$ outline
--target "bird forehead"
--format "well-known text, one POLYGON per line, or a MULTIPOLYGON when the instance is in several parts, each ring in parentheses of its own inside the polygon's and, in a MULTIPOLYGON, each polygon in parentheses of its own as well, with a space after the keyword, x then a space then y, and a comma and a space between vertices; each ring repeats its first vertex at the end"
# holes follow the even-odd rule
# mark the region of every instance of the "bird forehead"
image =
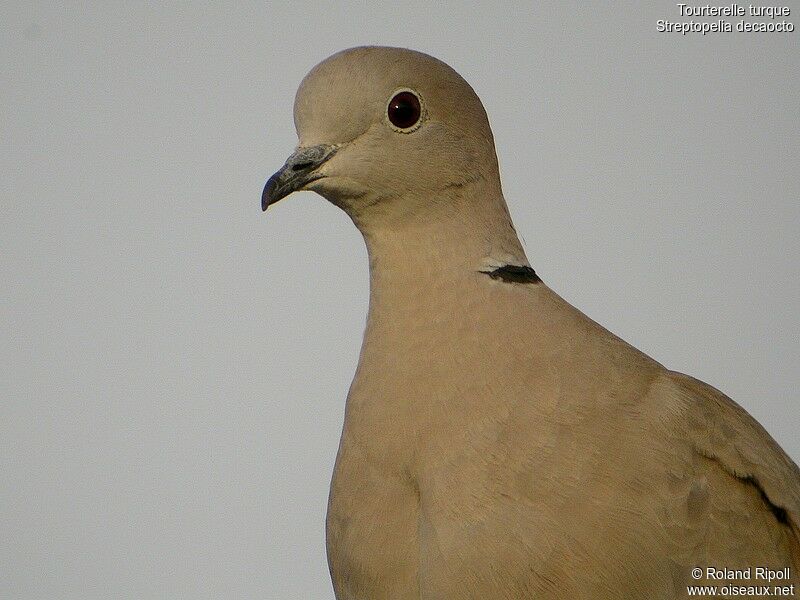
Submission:
POLYGON ((375 47, 362 47, 343 51, 330 57, 314 67, 304 79, 297 93, 294 109, 295 125, 304 143, 308 140, 332 142, 346 142, 357 137, 374 123, 383 119, 387 104, 395 92, 406 89, 413 90, 422 97, 427 111, 441 117, 452 111, 454 100, 472 97, 473 91, 456 72, 444 63, 420 52, 397 48, 375 47))
POLYGON ((359 136, 382 113, 381 98, 384 95, 374 82, 359 81, 360 77, 351 78, 348 86, 347 79, 336 73, 321 71, 313 71, 303 80, 296 97, 294 107, 294 118, 297 131, 303 139, 312 137, 319 138, 318 142, 347 142, 359 136))

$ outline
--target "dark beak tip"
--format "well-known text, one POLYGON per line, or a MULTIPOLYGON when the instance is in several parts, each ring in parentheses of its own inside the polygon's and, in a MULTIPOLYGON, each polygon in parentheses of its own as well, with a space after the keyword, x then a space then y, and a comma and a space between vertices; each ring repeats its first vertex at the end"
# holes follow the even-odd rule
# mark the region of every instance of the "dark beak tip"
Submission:
POLYGON ((262 193, 261 204, 262 211, 266 211, 270 205, 278 200, 280 198, 273 198, 273 193, 276 186, 276 180, 277 178, 274 174, 266 183, 262 193))

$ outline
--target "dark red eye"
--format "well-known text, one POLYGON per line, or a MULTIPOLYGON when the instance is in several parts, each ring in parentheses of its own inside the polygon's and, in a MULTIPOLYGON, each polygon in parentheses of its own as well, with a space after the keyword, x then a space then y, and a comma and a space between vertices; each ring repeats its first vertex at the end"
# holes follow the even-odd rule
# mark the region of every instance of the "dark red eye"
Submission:
POLYGON ((404 91, 395 95, 391 100, 387 108, 387 114, 390 121, 393 125, 401 129, 407 129, 416 125, 420 118, 421 114, 421 106, 419 98, 413 93, 409 91, 404 91))

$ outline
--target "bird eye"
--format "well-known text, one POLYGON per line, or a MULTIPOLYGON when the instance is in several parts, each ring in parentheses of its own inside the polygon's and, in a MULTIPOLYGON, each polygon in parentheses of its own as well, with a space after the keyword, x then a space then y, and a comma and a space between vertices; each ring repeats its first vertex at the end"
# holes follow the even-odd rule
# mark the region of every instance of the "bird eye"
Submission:
POLYGON ((387 107, 387 116, 392 125, 402 130, 409 130, 419 123, 422 111, 420 99, 416 94, 410 91, 401 91, 392 97, 387 107))

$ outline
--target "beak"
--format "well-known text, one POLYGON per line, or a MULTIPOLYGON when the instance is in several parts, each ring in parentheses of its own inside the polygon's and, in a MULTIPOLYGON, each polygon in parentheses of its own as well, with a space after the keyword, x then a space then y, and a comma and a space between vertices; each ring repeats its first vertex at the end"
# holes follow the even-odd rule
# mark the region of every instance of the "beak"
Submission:
POLYGON ((334 155, 337 146, 326 145, 298 148, 287 160, 281 169, 269 178, 262 193, 262 210, 266 211, 268 207, 295 191, 299 190, 309 183, 323 177, 314 171, 334 155))

